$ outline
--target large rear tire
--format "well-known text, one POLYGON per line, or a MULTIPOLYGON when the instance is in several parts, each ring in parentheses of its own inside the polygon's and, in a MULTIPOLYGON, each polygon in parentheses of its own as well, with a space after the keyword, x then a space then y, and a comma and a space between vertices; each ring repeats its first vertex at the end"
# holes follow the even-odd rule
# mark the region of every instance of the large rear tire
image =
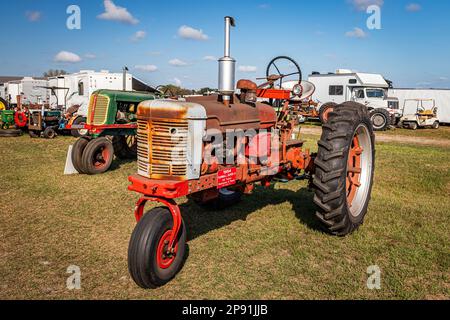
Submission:
POLYGON ((102 137, 90 141, 85 148, 82 157, 81 165, 84 172, 85 173, 90 175, 101 174, 107 171, 110 167, 112 163, 114 155, 114 151, 113 146, 111 142, 108 138, 102 137))
POLYGON ((168 239, 171 235, 173 224, 172 216, 168 208, 162 207, 158 207, 150 210, 139 222, 133 232, 130 240, 128 252, 128 266, 130 274, 135 283, 141 287, 146 289, 159 287, 164 285, 174 278, 181 269, 185 260, 186 248, 186 231, 184 223, 182 224, 175 247, 175 253, 171 255, 166 255, 165 251, 168 239))
POLYGON ((136 159, 137 157, 137 140, 135 135, 128 135, 126 136, 114 136, 112 141, 115 155, 120 159, 136 159))
POLYGON ((353 102, 347 102, 337 106, 329 115, 329 122, 323 125, 323 132, 319 143, 319 150, 315 163, 316 169, 313 183, 316 189, 314 201, 318 208, 316 214, 325 229, 333 235, 344 236, 349 234, 358 228, 364 221, 371 195, 375 163, 375 138, 370 118, 366 106, 353 102))

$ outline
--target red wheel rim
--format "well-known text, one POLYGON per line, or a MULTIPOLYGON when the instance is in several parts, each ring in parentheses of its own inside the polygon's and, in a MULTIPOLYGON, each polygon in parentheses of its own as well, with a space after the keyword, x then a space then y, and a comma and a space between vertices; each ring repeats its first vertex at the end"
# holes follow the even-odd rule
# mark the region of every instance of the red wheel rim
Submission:
POLYGON ((347 197, 347 202, 349 207, 351 207, 361 183, 360 181, 362 169, 361 168, 361 156, 364 150, 360 145, 358 135, 355 135, 352 141, 352 144, 349 153, 347 168, 347 177, 346 181, 347 197))
POLYGON ((170 240, 170 237, 172 233, 172 230, 167 230, 163 235, 160 240, 158 244, 156 255, 157 261, 158 266, 162 269, 166 269, 170 267, 174 261, 176 257, 176 253, 178 248, 178 244, 176 242, 175 246, 174 251, 175 252, 168 254, 168 248, 170 240))
POLYGON ((111 155, 106 147, 101 147, 94 155, 94 164, 95 168, 100 169, 105 166, 108 162, 111 155))

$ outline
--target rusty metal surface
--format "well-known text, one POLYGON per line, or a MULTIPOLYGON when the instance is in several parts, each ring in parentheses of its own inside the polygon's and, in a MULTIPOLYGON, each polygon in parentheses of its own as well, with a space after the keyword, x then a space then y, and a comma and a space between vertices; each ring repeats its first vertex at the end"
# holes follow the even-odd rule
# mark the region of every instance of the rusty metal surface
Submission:
POLYGON ((267 104, 259 103, 252 105, 240 103, 238 97, 235 97, 229 106, 225 106, 222 102, 218 101, 216 96, 208 96, 204 97, 195 97, 187 98, 187 102, 192 102, 200 104, 205 108, 207 115, 207 129, 216 129, 224 132, 228 129, 234 130, 239 129, 243 130, 254 129, 260 129, 269 127, 275 125, 277 116, 273 107, 267 104))

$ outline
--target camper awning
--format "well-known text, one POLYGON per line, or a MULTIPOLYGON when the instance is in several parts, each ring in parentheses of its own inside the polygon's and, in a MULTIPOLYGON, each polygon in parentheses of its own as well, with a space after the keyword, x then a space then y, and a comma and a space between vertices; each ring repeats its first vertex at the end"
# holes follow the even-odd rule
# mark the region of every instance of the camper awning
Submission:
POLYGON ((385 79, 380 75, 378 74, 360 73, 355 74, 358 78, 362 86, 369 87, 385 88, 389 88, 389 86, 385 79))

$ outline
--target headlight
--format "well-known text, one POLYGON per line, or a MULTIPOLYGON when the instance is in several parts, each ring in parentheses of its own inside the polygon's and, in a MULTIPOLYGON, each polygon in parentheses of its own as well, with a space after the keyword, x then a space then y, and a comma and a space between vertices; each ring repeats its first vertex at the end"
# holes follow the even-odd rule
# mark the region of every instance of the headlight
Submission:
POLYGON ((302 93, 302 88, 300 84, 295 84, 292 90, 292 91, 295 96, 300 96, 302 93))

